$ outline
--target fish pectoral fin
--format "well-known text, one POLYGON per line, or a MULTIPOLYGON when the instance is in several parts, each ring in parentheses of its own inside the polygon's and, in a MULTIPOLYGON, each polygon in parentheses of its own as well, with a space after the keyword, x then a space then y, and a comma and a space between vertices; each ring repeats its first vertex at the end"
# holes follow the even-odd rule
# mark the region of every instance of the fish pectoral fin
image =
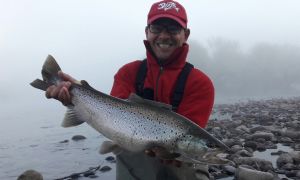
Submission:
POLYGON ((79 125, 83 123, 85 122, 81 120, 80 120, 78 116, 75 112, 73 106, 68 106, 68 108, 65 114, 65 115, 64 119, 62 123, 62 127, 71 127, 79 125))
POLYGON ((115 143, 111 141, 104 141, 101 145, 99 151, 100 154, 104 154, 111 153, 111 152, 116 155, 117 155, 121 154, 123 150, 120 146, 115 143))

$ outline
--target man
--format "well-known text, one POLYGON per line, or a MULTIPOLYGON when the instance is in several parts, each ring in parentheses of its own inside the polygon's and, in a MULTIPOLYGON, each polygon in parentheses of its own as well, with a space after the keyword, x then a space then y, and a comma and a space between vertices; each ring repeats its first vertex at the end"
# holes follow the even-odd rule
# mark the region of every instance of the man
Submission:
MULTIPOLYGON (((125 99, 132 93, 137 93, 145 98, 173 105, 174 93, 180 75, 186 64, 186 59, 189 48, 187 41, 191 31, 187 27, 188 20, 184 7, 176 1, 168 0, 158 2, 153 4, 148 14, 147 25, 145 29, 146 39, 144 42, 146 49, 146 63, 145 78, 142 78, 142 85, 139 90, 136 85, 140 75, 138 73, 141 68, 142 61, 138 60, 125 65, 119 70, 115 76, 111 94, 113 96, 125 99)), ((188 118, 203 128, 205 127, 212 109, 214 98, 214 89, 211 80, 202 72, 195 68, 191 68, 182 86, 184 91, 179 96, 181 97, 174 110, 178 113, 188 118)), ((127 180, 136 179, 150 180, 157 179, 195 179, 195 169, 186 167, 183 163, 181 168, 177 168, 173 165, 159 162, 158 158, 152 158, 144 154, 133 154, 129 152, 123 153, 117 156, 117 179, 123 179, 127 180)), ((65 105, 71 104, 71 96, 68 90, 72 82, 77 82, 72 77, 59 71, 60 77, 66 81, 56 86, 49 87, 46 92, 46 97, 60 100, 65 105)), ((208 171, 203 167, 198 172, 198 178, 203 179, 209 179, 205 175, 208 171)), ((148 150, 146 154, 155 155, 156 150, 148 150)), ((178 165, 178 161, 171 161, 172 164, 178 165)))

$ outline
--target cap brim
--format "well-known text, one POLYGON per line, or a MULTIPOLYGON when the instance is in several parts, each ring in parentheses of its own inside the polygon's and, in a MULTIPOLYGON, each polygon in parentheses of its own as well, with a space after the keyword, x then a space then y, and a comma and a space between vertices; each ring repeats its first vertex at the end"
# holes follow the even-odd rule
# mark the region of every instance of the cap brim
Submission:
POLYGON ((179 18, 172 15, 166 14, 159 14, 161 15, 156 15, 148 19, 147 23, 150 24, 154 21, 160 18, 169 18, 176 21, 177 22, 184 28, 187 28, 187 24, 179 18))

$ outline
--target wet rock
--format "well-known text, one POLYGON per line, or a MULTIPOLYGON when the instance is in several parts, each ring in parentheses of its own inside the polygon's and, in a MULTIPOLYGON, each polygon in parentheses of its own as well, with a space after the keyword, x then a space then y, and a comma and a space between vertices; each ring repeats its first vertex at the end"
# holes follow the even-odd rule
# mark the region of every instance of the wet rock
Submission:
POLYGON ((257 179, 262 180, 273 180, 274 177, 273 174, 269 173, 270 172, 265 172, 249 169, 241 167, 238 167, 235 174, 235 178, 239 180, 253 180, 257 179))
POLYGON ((234 153, 235 153, 243 149, 244 148, 240 145, 235 145, 231 147, 231 151, 234 153))
POLYGON ((300 132, 292 131, 289 130, 281 132, 282 136, 288 137, 292 139, 296 139, 300 137, 300 132))
POLYGON ((38 172, 34 170, 28 170, 26 171, 20 175, 17 179, 18 180, 43 180, 43 176, 38 172))
POLYGON ((224 172, 228 175, 234 175, 236 170, 236 168, 234 166, 226 165, 222 168, 224 172))
POLYGON ((86 137, 82 135, 74 135, 72 138, 72 140, 77 141, 83 140, 87 138, 86 137))
POLYGON ((256 132, 252 135, 251 136, 251 140, 257 141, 256 140, 260 138, 261 138, 267 141, 269 141, 273 139, 274 139, 274 135, 273 133, 265 132, 256 132))
POLYGON ((99 171, 104 172, 110 171, 112 168, 108 166, 104 166, 102 167, 101 167, 99 171))
POLYGON ((257 143, 257 147, 256 150, 261 152, 266 150, 265 144, 261 143, 257 143))
POLYGON ((299 179, 300 177, 300 171, 298 170, 293 170, 291 171, 287 171, 285 174, 287 177, 295 179, 299 179))
POLYGON ((115 157, 111 156, 109 156, 105 158, 105 160, 112 163, 116 163, 116 161, 115 157))
POLYGON ((257 148, 257 143, 254 141, 246 141, 244 145, 245 148, 249 147, 250 148, 255 151, 257 148))
POLYGON ((225 139, 221 141, 229 147, 231 147, 235 145, 239 145, 242 146, 242 144, 239 140, 235 139, 225 139))
POLYGON ((93 179, 98 178, 98 176, 96 175, 91 175, 87 177, 93 179))
POLYGON ((283 166, 288 163, 293 164, 293 160, 292 156, 288 153, 284 153, 282 154, 278 157, 276 161, 277 167, 281 168, 283 166))
POLYGON ((252 157, 238 157, 240 158, 235 158, 233 161, 238 165, 247 165, 251 166, 256 169, 258 170, 267 171, 271 170, 272 171, 274 169, 271 162, 266 160, 252 157))
POLYGON ((258 143, 259 143, 263 144, 267 141, 263 138, 258 138, 254 140, 258 143))
POLYGON ((248 151, 244 149, 238 151, 234 154, 236 154, 242 157, 251 157, 254 155, 248 151))
POLYGON ((70 141, 68 140, 64 140, 62 141, 58 142, 60 143, 68 143, 70 141))
POLYGON ((250 133, 254 133, 258 131, 261 131, 262 132, 267 130, 267 128, 263 126, 256 126, 258 127, 254 127, 248 130, 250 130, 250 133))
POLYGON ((84 177, 88 177, 92 175, 95 175, 95 172, 91 171, 87 171, 89 172, 85 172, 83 175, 84 177))
POLYGON ((80 173, 74 173, 70 175, 71 180, 72 179, 76 179, 80 177, 80 173))
POLYGON ((294 150, 299 151, 300 151, 300 144, 298 143, 297 143, 293 144, 293 146, 294 150))
POLYGON ((293 159, 294 164, 300 164, 300 151, 292 151, 290 152, 289 153, 289 154, 293 159))
POLYGON ((277 149, 277 145, 275 144, 271 141, 266 141, 265 144, 265 148, 268 149, 277 149))
POLYGON ((288 153, 287 152, 279 150, 280 151, 275 152, 271 152, 271 155, 280 155, 284 153, 288 153))
POLYGON ((287 137, 281 137, 281 139, 280 137, 278 141, 284 145, 290 145, 291 143, 295 143, 294 142, 291 138, 287 137))
POLYGON ((236 126, 236 130, 243 132, 250 133, 249 127, 248 129, 245 125, 241 125, 237 127, 236 126))
POLYGON ((291 171, 289 170, 293 170, 297 167, 293 164, 291 163, 287 163, 282 166, 280 168, 284 170, 291 171))

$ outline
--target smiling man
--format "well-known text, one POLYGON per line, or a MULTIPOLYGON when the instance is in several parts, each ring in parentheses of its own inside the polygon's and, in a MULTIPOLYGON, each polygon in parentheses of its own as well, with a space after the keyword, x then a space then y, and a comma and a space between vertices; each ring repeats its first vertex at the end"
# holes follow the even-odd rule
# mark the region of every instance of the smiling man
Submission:
MULTIPOLYGON (((205 74, 188 63, 186 59, 189 49, 187 42, 190 32, 187 26, 188 21, 185 9, 182 5, 175 1, 169 0, 165 0, 153 4, 148 14, 147 24, 145 29, 146 39, 144 42, 146 49, 146 58, 143 60, 137 60, 129 63, 120 68, 114 78, 114 83, 111 91, 111 95, 123 99, 127 99, 131 93, 135 93, 144 98, 172 105, 172 110, 188 118, 200 126, 204 128, 206 125, 213 106, 214 98, 214 88, 212 82, 205 74)), ((117 156, 117 168, 116 172, 117 180, 164 180, 189 179, 187 180, 199 179, 203 180, 208 179, 208 173, 207 166, 197 167, 197 169, 189 167, 185 164, 178 161, 165 161, 162 163, 160 158, 153 158, 148 155, 156 156, 160 153, 154 149, 150 149, 145 153, 138 153, 123 152, 117 156), (181 166, 180 168, 175 166, 181 166)), ((70 105, 72 96, 69 92, 70 83, 78 82, 70 76, 60 71, 59 76, 65 81, 56 86, 49 87, 46 92, 46 97, 58 99, 65 105, 70 105)))
MULTIPOLYGON (((146 39, 144 42, 146 49, 146 58, 144 61, 138 60, 125 65, 118 72, 115 76, 114 84, 110 95, 122 98, 128 98, 129 94, 134 92, 146 99, 157 101, 172 105, 174 111, 188 118, 202 127, 205 127, 212 109, 214 98, 214 88, 211 81, 204 73, 190 65, 186 60, 189 48, 187 41, 191 32, 187 27, 188 20, 184 7, 176 1, 167 1, 158 2, 153 4, 148 14, 147 25, 145 29, 146 39)), ((117 156, 117 180, 135 180, 133 179, 154 180, 199 179, 204 180, 209 178, 207 166, 200 166, 195 169, 185 166, 185 164, 175 161, 168 161, 169 164, 159 162, 157 158, 151 158, 141 154, 124 153, 117 156), (181 168, 176 168, 179 164, 181 168)), ((148 154, 156 154, 152 151, 148 151, 148 154)))

